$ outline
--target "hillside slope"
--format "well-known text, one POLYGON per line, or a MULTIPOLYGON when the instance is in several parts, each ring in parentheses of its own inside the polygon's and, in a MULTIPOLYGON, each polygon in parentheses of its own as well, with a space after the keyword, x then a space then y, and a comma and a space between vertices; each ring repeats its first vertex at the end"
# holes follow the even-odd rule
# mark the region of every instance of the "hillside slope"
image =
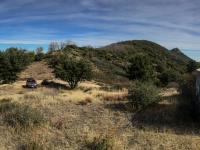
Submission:
MULTIPOLYGON (((165 71, 170 70, 178 72, 180 74, 184 73, 188 63, 191 59, 185 55, 177 48, 170 50, 170 51, 158 44, 150 41, 142 40, 135 40, 131 41, 125 41, 111 44, 100 48, 84 47, 78 47, 75 45, 70 45, 66 46, 63 50, 58 50, 51 54, 47 54, 48 56, 45 62, 49 62, 48 58, 58 57, 59 59, 66 56, 65 54, 79 58, 85 59, 91 62, 95 73, 95 81, 112 85, 119 88, 124 87, 130 86, 130 81, 127 77, 126 71, 129 64, 129 58, 135 54, 140 52, 144 53, 148 55, 151 62, 151 68, 153 73, 152 78, 154 81, 158 81, 158 76, 165 71)), ((53 77, 52 73, 53 69, 48 66, 48 64, 42 61, 43 62, 34 62, 35 65, 28 67, 25 72, 22 73, 20 78, 23 79, 29 77, 34 77, 41 80, 46 79, 52 79, 53 77)))
POLYGON ((126 70, 129 63, 129 58, 133 55, 140 52, 147 54, 149 57, 151 62, 151 66, 154 74, 155 79, 163 71, 170 70, 174 70, 181 74, 185 72, 186 67, 188 63, 191 59, 185 55, 177 49, 169 50, 162 46, 156 43, 150 41, 142 40, 133 40, 131 41, 124 41, 116 43, 111 44, 103 47, 93 49, 86 47, 76 48, 76 55, 80 55, 84 58, 92 62, 96 69, 97 70, 96 75, 96 80, 103 82, 108 82, 109 84, 122 85, 126 85, 130 82, 126 76, 126 70), (162 68, 161 72, 159 68, 162 68))
MULTIPOLYGON (((162 46, 156 43, 150 41, 142 40, 135 40, 131 41, 125 41, 114 44, 111 44, 116 46, 114 47, 124 47, 124 49, 120 50, 124 53, 125 52, 131 55, 135 53, 142 52, 148 54, 152 62, 153 63, 158 64, 156 65, 161 64, 166 65, 167 68, 171 67, 180 71, 184 71, 185 68, 187 64, 191 59, 185 55, 177 48, 175 48, 169 51, 169 50, 162 46)), ((112 49, 110 50, 114 51, 116 50, 112 49)))
POLYGON ((25 80, 30 77, 32 77, 38 80, 51 79, 55 78, 54 77, 53 72, 52 74, 53 69, 49 67, 47 63, 43 61, 39 61, 37 62, 38 61, 31 63, 25 70, 20 73, 20 78, 21 80, 25 80))

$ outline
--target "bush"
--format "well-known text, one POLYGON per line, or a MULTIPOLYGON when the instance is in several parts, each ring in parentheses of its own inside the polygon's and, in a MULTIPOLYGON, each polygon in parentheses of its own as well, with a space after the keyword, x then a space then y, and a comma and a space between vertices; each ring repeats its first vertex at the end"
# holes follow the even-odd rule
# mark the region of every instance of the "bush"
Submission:
POLYGON ((5 113, 4 118, 4 122, 8 125, 15 127, 22 127, 26 129, 26 128, 41 125, 44 121, 45 123, 45 118, 43 114, 43 113, 36 109, 29 106, 18 106, 20 107, 16 107, 8 112, 9 113, 5 113))
POLYGON ((40 54, 36 54, 35 57, 35 61, 39 61, 44 60, 42 59, 46 56, 45 55, 44 53, 38 53, 40 54))
POLYGON ((94 137, 93 143, 92 141, 90 148, 91 147, 92 150, 112 150, 114 146, 114 141, 111 137, 107 137, 107 136, 103 138, 101 137, 94 137))
POLYGON ((162 100, 162 96, 159 94, 159 90, 158 89, 154 84, 150 82, 146 82, 136 81, 136 82, 129 90, 129 102, 134 110, 139 111, 146 107, 150 105, 158 102, 162 100))
POLYGON ((0 114, 3 114, 7 112, 8 111, 10 111, 15 108, 19 106, 15 103, 11 103, 11 99, 7 99, 5 98, 1 100, 0 103, 0 114))
POLYGON ((167 71, 166 71, 159 75, 161 76, 157 77, 159 78, 161 83, 162 83, 162 85, 166 86, 167 85, 171 82, 176 81, 176 79, 180 76, 178 72, 174 70, 169 70, 167 71))
POLYGON ((187 73, 191 73, 195 71, 199 66, 197 62, 193 60, 192 61, 191 59, 187 65, 186 71, 187 73))

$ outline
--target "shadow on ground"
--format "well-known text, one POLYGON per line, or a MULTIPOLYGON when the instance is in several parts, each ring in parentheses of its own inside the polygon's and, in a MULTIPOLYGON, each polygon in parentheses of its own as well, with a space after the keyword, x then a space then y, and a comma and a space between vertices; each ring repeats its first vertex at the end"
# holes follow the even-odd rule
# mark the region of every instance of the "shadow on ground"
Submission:
POLYGON ((127 108, 127 102, 109 102, 111 103, 106 103, 105 106, 105 108, 115 111, 128 111, 127 108))
POLYGON ((109 102, 105 103, 105 108, 106 108, 112 111, 118 111, 130 113, 132 111, 132 115, 131 119, 130 119, 133 126, 139 129, 146 131, 150 131, 162 133, 166 133, 165 132, 169 133, 171 132, 180 135, 186 134, 190 135, 191 134, 200 135, 200 128, 199 123, 190 121, 189 117, 188 119, 183 121, 180 117, 180 113, 177 108, 179 106, 178 101, 178 96, 177 94, 175 95, 167 96, 163 96, 163 102, 156 104, 150 106, 138 112, 134 112, 134 111, 131 110, 131 106, 129 107, 130 104, 127 102, 109 102))
POLYGON ((61 89, 70 90, 70 87, 69 87, 64 84, 59 83, 52 81, 44 80, 41 82, 41 86, 49 87, 52 88, 61 89))
POLYGON ((189 134, 187 135, 193 134, 200 135, 199 125, 200 124, 196 122, 192 122, 188 117, 188 120, 183 121, 179 116, 178 118, 180 112, 177 110, 178 104, 175 100, 170 98, 169 101, 171 101, 171 103, 156 104, 145 109, 132 115, 132 120, 131 118, 132 125, 138 128, 138 129, 151 131, 163 133, 169 133, 171 132, 180 135, 189 134))

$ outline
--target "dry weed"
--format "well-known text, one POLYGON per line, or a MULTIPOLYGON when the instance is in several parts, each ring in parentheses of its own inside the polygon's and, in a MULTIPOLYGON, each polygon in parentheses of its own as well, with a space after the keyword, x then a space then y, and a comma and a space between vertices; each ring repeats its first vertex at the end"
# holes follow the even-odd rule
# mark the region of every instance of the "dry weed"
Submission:
MULTIPOLYGON (((199 129, 196 124, 189 126, 190 130, 197 129, 192 132, 186 131, 188 128, 177 133, 178 126, 168 126, 173 124, 172 116, 174 108, 175 110, 174 100, 169 102, 167 100, 155 107, 149 108, 134 117, 131 113, 130 119, 126 118, 126 112, 121 110, 117 107, 112 107, 108 104, 116 105, 114 101, 125 101, 127 91, 110 92, 92 88, 84 88, 85 92, 80 90, 73 91, 52 89, 44 87, 41 87, 35 90, 27 89, 22 89, 9 86, 0 86, 0 93, 2 98, 11 98, 11 102, 19 103, 21 106, 28 105, 34 108, 42 109, 44 116, 50 115, 52 117, 51 122, 43 123, 39 126, 33 126, 33 129, 27 129, 26 131, 16 130, 17 127, 6 126, 3 122, 3 117, 0 113, 0 149, 48 149, 71 149, 76 150, 85 149, 93 147, 111 148, 116 150, 141 149, 164 149, 168 150, 175 149, 200 149, 199 129), (85 107, 76 104, 80 101, 83 101, 90 104, 85 107), (101 102, 105 99, 108 99, 108 103, 101 102), (21 90, 25 92, 21 94, 16 93, 21 90), (163 121, 164 125, 160 125, 163 121), (9 96, 10 92, 12 95, 9 96)), ((5 110, 5 106, 1 105, 5 110)))
POLYGON ((92 103, 92 98, 90 97, 85 97, 85 101, 88 103, 92 103))
POLYGON ((117 93, 111 94, 113 93, 109 93, 105 95, 104 94, 103 100, 108 101, 127 101, 128 100, 127 97, 128 99, 128 94, 126 93, 117 93))
POLYGON ((88 139, 86 141, 87 146, 92 149, 94 150, 98 149, 99 150, 114 150, 121 149, 120 146, 121 142, 117 139, 118 133, 117 133, 120 127, 121 121, 121 120, 117 122, 117 124, 113 127, 106 129, 108 130, 101 129, 98 127, 95 132, 91 132, 93 133, 88 135, 88 139))

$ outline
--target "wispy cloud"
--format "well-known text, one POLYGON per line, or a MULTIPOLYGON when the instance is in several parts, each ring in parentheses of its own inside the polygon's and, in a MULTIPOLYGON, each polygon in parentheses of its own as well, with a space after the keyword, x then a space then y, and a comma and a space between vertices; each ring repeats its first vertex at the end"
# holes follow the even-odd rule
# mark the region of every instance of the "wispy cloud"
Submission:
POLYGON ((199 10, 200 0, 170 0, 166 1, 154 0, 108 0, 110 1, 104 0, 59 0, 55 1, 51 0, 25 0, 27 1, 21 0, 16 1, 10 0, 0 1, 0 44, 11 44, 15 43, 20 44, 48 44, 52 41, 61 41, 71 39, 79 45, 86 45, 101 46, 109 44, 119 41, 137 39, 144 39, 156 42, 168 48, 178 47, 181 49, 195 49, 200 50, 200 19, 200 8, 199 10))

